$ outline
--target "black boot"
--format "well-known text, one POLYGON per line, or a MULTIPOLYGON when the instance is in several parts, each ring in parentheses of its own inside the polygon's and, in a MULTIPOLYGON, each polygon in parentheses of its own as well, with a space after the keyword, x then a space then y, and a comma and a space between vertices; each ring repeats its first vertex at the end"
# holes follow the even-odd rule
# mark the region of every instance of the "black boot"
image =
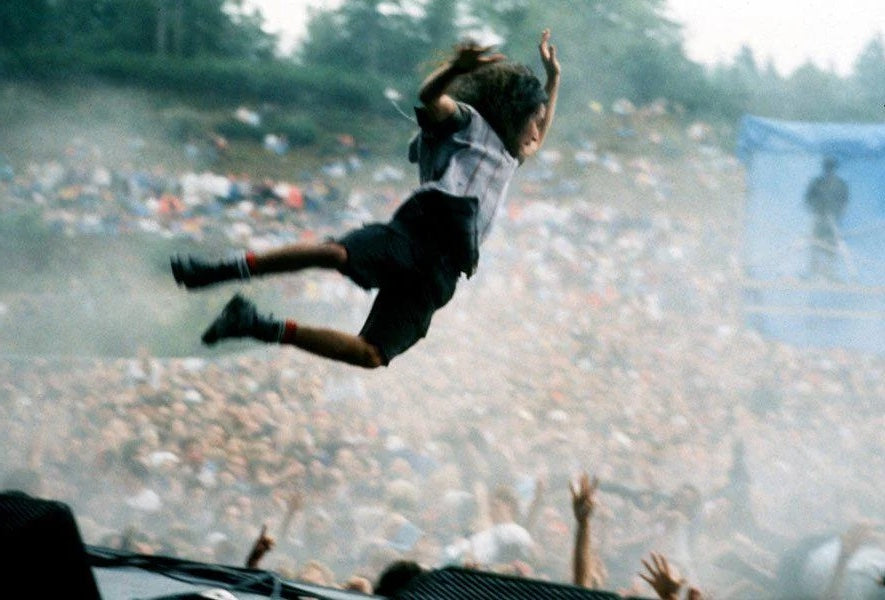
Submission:
POLYGON ((207 262, 189 255, 185 256, 176 255, 170 258, 171 267, 176 283, 190 289, 208 286, 217 283, 232 280, 242 280, 250 278, 250 273, 246 262, 245 255, 215 262, 207 262))
POLYGON ((258 314, 255 306, 252 302, 237 294, 229 301, 220 314, 206 330, 201 337, 204 344, 211 346, 224 339, 250 337, 266 342, 279 342, 284 328, 284 323, 276 320, 270 315, 266 317, 258 314))

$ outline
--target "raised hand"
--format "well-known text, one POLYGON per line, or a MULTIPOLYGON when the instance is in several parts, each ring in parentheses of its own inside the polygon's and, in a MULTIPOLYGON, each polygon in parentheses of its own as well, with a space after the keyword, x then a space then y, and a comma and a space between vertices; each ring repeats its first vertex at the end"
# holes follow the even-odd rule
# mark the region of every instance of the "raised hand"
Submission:
POLYGON ((581 477, 576 487, 574 482, 570 482, 570 487, 573 509, 575 517, 578 521, 584 521, 590 518, 596 506, 595 495, 597 489, 599 485, 599 481, 597 477, 593 478, 592 483, 588 474, 584 473, 581 477))
POLYGON ((267 525, 264 523, 247 559, 246 564, 247 568, 257 568, 260 561, 266 553, 270 551, 275 545, 275 540, 267 534, 267 525))
POLYGON ((551 33, 549 29, 544 29, 542 33, 539 49, 540 56, 548 79, 558 78, 561 69, 557 56, 555 46, 549 43, 551 33))
POLYGON ((671 566, 663 555, 653 552, 650 554, 651 564, 642 558, 642 563, 649 573, 639 573, 639 576, 648 583, 655 591, 661 600, 676 600, 678 597, 678 592, 684 583, 684 579, 680 577, 675 567, 671 566))
POLYGON ((493 46, 482 46, 473 42, 466 42, 455 46, 455 55, 452 59, 450 64, 455 71, 459 73, 468 73, 483 65, 501 61, 505 59, 505 55, 498 53, 489 53, 493 50, 493 46))

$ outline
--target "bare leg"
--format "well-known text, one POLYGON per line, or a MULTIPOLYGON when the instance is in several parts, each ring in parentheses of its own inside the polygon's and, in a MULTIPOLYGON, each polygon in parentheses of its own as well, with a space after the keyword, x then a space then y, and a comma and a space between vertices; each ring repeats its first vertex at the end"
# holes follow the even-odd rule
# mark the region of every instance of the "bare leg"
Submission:
POLYGON ((330 269, 341 269, 347 263, 347 251, 341 244, 334 242, 325 242, 323 243, 295 243, 263 253, 257 253, 251 256, 250 269, 253 275, 260 275, 296 271, 307 268, 314 267, 330 269))
POLYGON ((285 338, 281 343, 288 343, 308 352, 331 359, 366 368, 376 368, 384 364, 381 354, 376 347, 361 337, 334 330, 305 326, 299 324, 294 334, 285 338))
MULTIPOLYGON (((361 337, 330 329, 299 325, 293 332, 285 334, 281 342, 293 345, 310 353, 364 368, 376 368, 385 364, 382 355, 376 347, 361 337)), ((347 252, 345 247, 336 242, 318 243, 296 243, 253 256, 251 266, 254 275, 259 275, 288 272, 314 267, 340 270, 347 264, 347 252)))
POLYGON ((218 261, 207 261, 191 256, 173 256, 170 260, 171 269, 176 282, 189 289, 199 288, 227 281, 247 279, 251 276, 295 271, 312 267, 341 270, 347 263, 347 249, 337 242, 324 242, 322 243, 295 243, 264 253, 246 253, 236 257, 218 261))
POLYGON ((375 368, 386 364, 383 356, 377 347, 361 337, 334 330, 300 325, 292 320, 281 321, 258 313, 255 304, 238 294, 230 300, 221 313, 203 333, 202 340, 206 345, 213 346, 222 340, 234 338, 253 338, 264 342, 291 345, 316 355, 366 368, 375 368))

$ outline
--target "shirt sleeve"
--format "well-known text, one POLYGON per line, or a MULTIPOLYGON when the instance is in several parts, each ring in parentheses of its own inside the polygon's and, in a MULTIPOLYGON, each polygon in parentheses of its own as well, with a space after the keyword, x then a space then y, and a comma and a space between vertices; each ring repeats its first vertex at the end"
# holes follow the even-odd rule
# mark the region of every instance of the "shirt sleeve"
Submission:
POLYGON ((471 115, 468 109, 461 103, 456 103, 456 110, 450 117, 438 122, 432 120, 427 109, 422 106, 415 107, 415 112, 417 120, 422 132, 433 137, 440 138, 446 137, 464 128, 469 124, 471 115))

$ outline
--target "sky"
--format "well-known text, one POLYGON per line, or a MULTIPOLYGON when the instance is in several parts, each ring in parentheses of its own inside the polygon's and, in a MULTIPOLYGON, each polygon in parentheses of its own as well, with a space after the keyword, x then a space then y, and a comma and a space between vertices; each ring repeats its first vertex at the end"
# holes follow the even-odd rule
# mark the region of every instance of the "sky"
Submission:
POLYGON ((730 60, 744 43, 751 48, 759 62, 766 63, 770 57, 779 71, 786 75, 809 60, 822 68, 832 67, 840 74, 850 74, 855 58, 877 32, 885 35, 885 1, 875 0, 668 0, 671 18, 684 25, 685 50, 691 59, 706 64, 730 60))
MULTIPOLYGON (((849 74, 856 56, 877 32, 885 35, 885 1, 876 0, 668 0, 670 18, 683 25, 686 52, 691 59, 704 64, 729 61, 743 44, 749 45, 762 65, 771 59, 782 74, 786 75, 809 60, 822 68, 833 68, 840 74, 849 74)), ((289 48, 303 35, 308 6, 338 6, 342 0, 247 0, 250 4, 261 8, 268 22, 268 29, 280 33, 285 48, 289 48)))
POLYGON ((270 31, 280 34, 281 44, 284 50, 291 48, 304 33, 309 7, 324 7, 334 8, 341 4, 341 0, 246 0, 245 4, 255 6, 261 10, 267 22, 266 28, 270 31))

